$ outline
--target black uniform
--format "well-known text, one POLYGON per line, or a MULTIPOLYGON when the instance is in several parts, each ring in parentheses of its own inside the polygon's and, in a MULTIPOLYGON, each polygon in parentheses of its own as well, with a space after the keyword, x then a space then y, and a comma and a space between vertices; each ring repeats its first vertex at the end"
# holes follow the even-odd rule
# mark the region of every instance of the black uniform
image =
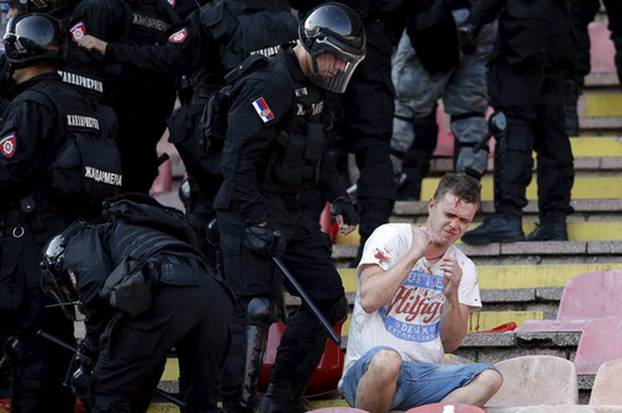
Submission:
MULTIPOLYGON (((404 23, 401 0, 374 2, 362 0, 349 0, 343 2, 359 13, 364 23, 367 36, 367 55, 355 72, 344 94, 330 96, 331 108, 335 111, 334 128, 335 145, 331 149, 337 158, 335 163, 343 176, 347 176, 347 152, 354 152, 360 173, 356 193, 360 218, 359 231, 361 235, 360 253, 364 243, 377 226, 387 222, 392 212, 395 196, 395 188, 392 165, 390 158, 390 142, 392 134, 392 122, 394 110, 394 90, 391 78, 391 59, 393 48, 399 39, 404 23)), ((322 2, 291 2, 306 11, 311 5, 322 2)), ((315 208, 317 216, 319 216, 318 206, 315 208)), ((310 202, 309 198, 305 198, 305 203, 310 202)), ((319 210, 324 207, 322 202, 319 210)))
MULTIPOLYGON (((75 287, 86 317, 87 336, 81 346, 94 343, 98 353, 92 375, 92 413, 125 413, 146 411, 164 368, 168 351, 174 346, 179 360, 181 377, 180 390, 187 405, 185 411, 189 413, 204 413, 216 411, 216 404, 220 399, 219 379, 229 343, 229 328, 233 305, 233 296, 193 247, 180 239, 178 230, 148 219, 141 224, 113 213, 107 213, 108 219, 91 224, 79 223, 80 229, 68 240, 64 260, 65 268, 73 269, 76 281, 75 287), (120 299, 115 302, 118 308, 113 308, 104 291, 111 278, 129 269, 130 273, 139 271, 131 268, 141 268, 143 276, 152 283, 151 292, 142 294, 135 288, 128 296, 133 303, 146 300, 150 303, 144 311, 129 315, 120 299)), ((153 211, 138 215, 147 217, 152 213, 182 222, 184 217, 176 211, 152 204, 145 206, 126 200, 110 204, 123 213, 127 211, 153 211)), ((67 231, 76 231, 70 227, 67 231)))
MULTIPOLYGON (((285 263, 330 322, 336 322, 345 317, 347 308, 343 301, 344 293, 340 277, 331 261, 331 246, 327 236, 320 231, 318 222, 299 213, 298 196, 305 188, 314 187, 320 190, 326 199, 334 200, 340 197, 347 197, 342 183, 324 150, 323 98, 319 90, 307 81, 292 50, 285 47, 263 67, 252 72, 235 85, 236 93, 227 116, 229 123, 223 154, 224 182, 215 199, 226 275, 239 299, 234 316, 232 348, 225 369, 223 389, 227 411, 235 411, 239 401, 246 354, 253 350, 245 348, 247 342, 261 346, 263 341, 262 334, 253 335, 253 328, 266 330, 275 316, 275 303, 279 298, 280 277, 269 257, 255 254, 244 241, 245 231, 249 226, 267 222, 269 228, 281 231, 277 249, 285 263)), ((322 353, 327 335, 307 307, 303 306, 289 317, 273 369, 268 393, 283 399, 298 400, 322 353)), ((243 408, 252 409, 254 388, 250 386, 241 397, 243 408)))
MULTIPOLYGON (((89 159, 80 159, 75 139, 68 144, 68 136, 78 133, 83 137, 96 135, 102 143, 111 140, 116 130, 116 120, 112 111, 92 103, 64 85, 57 74, 51 73, 37 76, 17 86, 16 95, 5 111, 0 132, 0 190, 3 194, 0 201, 0 232, 2 247, 2 256, 0 276, 0 311, 3 327, 22 342, 20 354, 14 364, 12 395, 12 412, 70 412, 73 408, 73 399, 69 391, 61 385, 67 367, 68 357, 64 351, 42 342, 33 335, 40 327, 68 341, 73 341, 73 326, 59 309, 46 309, 45 305, 50 303, 39 287, 39 257, 43 246, 51 234, 59 232, 78 217, 95 217, 99 210, 94 202, 79 194, 75 185, 94 184, 103 176, 96 173, 89 178, 84 176, 84 167, 89 168, 89 159)), ((109 152, 95 154, 107 164, 109 152)), ((111 187, 121 186, 118 180, 111 183, 111 187)), ((119 161, 117 152, 113 163, 119 161)))
MULTIPOLYGON (((538 187, 539 211, 541 224, 553 219, 562 225, 565 234, 565 215, 572 212, 570 205, 570 196, 574 178, 573 159, 569 138, 564 127, 564 79, 573 69, 573 36, 569 18, 568 3, 564 0, 552 0, 533 2, 522 0, 479 0, 474 6, 468 21, 478 27, 495 19, 501 9, 505 6, 499 17, 499 32, 490 65, 488 84, 493 107, 506 114, 508 122, 506 139, 499 139, 495 155, 494 182, 496 211, 512 222, 506 241, 521 239, 520 218, 522 208, 527 205, 526 188, 531 180, 533 162, 531 153, 534 148, 538 154, 538 187)), ((470 242, 474 232, 465 234, 464 241, 470 242)))
MULTIPOLYGON (((186 104, 172 115, 169 121, 170 140, 176 147, 184 163, 189 176, 190 193, 185 204, 187 213, 198 234, 205 234, 205 227, 215 216, 212 205, 216 193, 222 182, 219 153, 209 156, 205 154, 196 137, 202 133, 201 126, 203 110, 208 98, 225 84, 224 76, 251 54, 274 55, 279 45, 297 39, 297 19, 291 14, 287 1, 247 1, 219 0, 211 3, 194 13, 170 36, 166 45, 142 47, 118 43, 108 43, 106 58, 143 69, 161 73, 171 73, 184 76, 188 96, 181 102, 186 104)), ((207 244, 203 249, 206 255, 215 250, 207 244)))
MULTIPOLYGON (((577 135, 579 131, 579 123, 577 109, 577 101, 583 90, 584 78, 591 72, 590 39, 588 25, 593 21, 601 6, 601 2, 597 0, 574 0, 571 6, 571 18, 576 37, 575 62, 576 67, 575 76, 566 80, 566 128, 570 135, 577 135)), ((608 16, 608 27, 611 32, 611 38, 616 49, 615 62, 619 79, 622 79, 622 2, 614 0, 603 0, 608 16)))
MULTIPOLYGON (((583 85, 583 78, 590 73, 591 68, 590 63, 590 42, 588 30, 588 25, 593 21, 601 6, 599 0, 576 0, 572 2, 571 11, 572 22, 577 36, 576 53, 576 77, 577 83, 581 88, 583 85)), ((615 61, 619 79, 622 79, 622 3, 615 0, 602 0, 607 11, 608 21, 608 27, 611 33, 611 38, 614 44, 616 50, 615 61)))
MULTIPOLYGON (((166 121, 172 110, 175 98, 175 78, 170 75, 142 71, 133 67, 111 64, 95 60, 91 55, 91 64, 100 70, 110 94, 110 102, 118 116, 119 124, 119 147, 122 158, 124 174, 123 191, 148 192, 157 173, 157 159, 156 146, 166 127, 166 121)), ((138 0, 134 1, 116 0, 87 0, 80 3, 74 11, 71 32, 74 37, 84 34, 90 34, 110 42, 118 42, 137 45, 165 44, 169 33, 169 29, 180 21, 172 5, 165 0, 138 0)))

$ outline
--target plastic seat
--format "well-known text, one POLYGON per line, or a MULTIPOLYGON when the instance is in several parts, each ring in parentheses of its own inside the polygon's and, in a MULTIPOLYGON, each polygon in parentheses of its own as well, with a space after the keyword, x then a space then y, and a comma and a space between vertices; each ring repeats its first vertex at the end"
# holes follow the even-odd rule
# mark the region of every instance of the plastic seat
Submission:
POLYGON ((592 407, 584 405, 539 405, 537 406, 532 406, 522 407, 517 410, 516 409, 516 413, 597 413, 592 407))
POLYGON ((598 406, 603 405, 617 405, 622 406, 622 392, 620 391, 622 388, 622 358, 608 361, 602 364, 598 370, 593 385, 589 404, 598 406))
MULTIPOLYGON (((337 345, 329 338, 319 363, 309 380, 305 393, 306 397, 323 396, 328 395, 336 391, 338 383, 342 375, 345 360, 344 353, 339 345, 337 345)), ((286 326, 282 321, 271 325, 267 339, 262 368, 260 375, 259 386, 260 391, 264 391, 269 381, 271 369, 276 359, 277 350, 286 326)), ((337 334, 341 335, 343 322, 333 325, 337 334)))
POLYGON ((410 409, 405 413, 485 413, 485 411, 478 407, 470 405, 463 404, 449 403, 436 403, 417 407, 410 409))
POLYGON ((606 317, 622 315, 622 308, 619 304, 622 299, 622 270, 601 270, 580 275, 569 280, 564 288, 556 320, 529 320, 522 326, 521 331, 549 331, 553 332, 574 331, 583 331, 589 321, 606 317))
POLYGON ((558 357, 539 355, 514 358, 497 363, 494 367, 503 375, 504 380, 500 390, 487 402, 486 407, 496 407, 529 406, 547 404, 551 405, 564 404, 578 404, 578 386, 575 366, 571 361, 558 357))
POLYGON ((579 342, 575 359, 576 370, 580 374, 596 374, 600 366, 605 362, 622 357, 622 317, 611 317, 604 319, 590 321, 584 330, 579 342))

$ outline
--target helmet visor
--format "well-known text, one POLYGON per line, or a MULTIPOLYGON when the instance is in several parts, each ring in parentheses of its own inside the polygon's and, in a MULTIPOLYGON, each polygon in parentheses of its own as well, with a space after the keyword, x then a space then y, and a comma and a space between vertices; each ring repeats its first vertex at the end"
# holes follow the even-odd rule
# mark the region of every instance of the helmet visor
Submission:
POLYGON ((325 39, 317 39, 317 43, 325 43, 324 47, 321 47, 319 53, 312 55, 313 67, 313 71, 310 77, 311 82, 324 89, 336 93, 344 93, 353 74, 357 67, 365 57, 365 54, 357 54, 327 38, 325 39), (325 54, 331 54, 339 62, 326 70, 324 67, 322 60, 325 54))
POLYGON ((74 303, 68 293, 60 287, 55 276, 50 270, 44 269, 41 273, 40 286, 45 294, 56 302, 62 310, 65 316, 72 321, 76 321, 74 303))

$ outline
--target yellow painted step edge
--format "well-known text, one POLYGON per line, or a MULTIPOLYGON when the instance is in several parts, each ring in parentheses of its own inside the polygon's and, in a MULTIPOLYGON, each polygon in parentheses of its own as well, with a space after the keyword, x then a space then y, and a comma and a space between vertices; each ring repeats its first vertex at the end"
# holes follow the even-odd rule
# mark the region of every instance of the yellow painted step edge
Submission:
MULTIPOLYGON (((613 240, 618 240, 622 239, 622 221, 583 221, 579 222, 569 222, 567 227, 568 231, 569 239, 575 241, 613 240)), ((346 236, 339 234, 336 236, 335 245, 353 245, 358 246, 360 242, 360 234, 356 231, 346 236)), ((530 233, 535 227, 535 223, 524 223, 522 227, 525 234, 530 233)), ((479 223, 470 225, 469 229, 473 229, 481 225, 479 223)), ((622 177, 620 184, 622 186, 622 177)))
MULTIPOLYGON (((598 176, 592 177, 580 176, 575 178, 574 184, 571 195, 573 200, 584 199, 613 199, 622 198, 622 178, 613 176, 598 176)), ((431 199, 440 179, 441 178, 425 178, 422 183, 422 199, 431 199)), ((482 179, 482 201, 493 201, 493 184, 491 176, 487 176, 482 179)), ((534 178, 527 189, 527 198, 530 200, 537 200, 537 184, 534 178)))
MULTIPOLYGON (((622 263, 600 263, 596 264, 564 264, 530 265, 476 265, 480 289, 498 289, 564 287, 567 281, 575 276, 594 271, 612 269, 622 269, 622 263)), ((356 292, 355 268, 338 268, 346 292, 356 292)))

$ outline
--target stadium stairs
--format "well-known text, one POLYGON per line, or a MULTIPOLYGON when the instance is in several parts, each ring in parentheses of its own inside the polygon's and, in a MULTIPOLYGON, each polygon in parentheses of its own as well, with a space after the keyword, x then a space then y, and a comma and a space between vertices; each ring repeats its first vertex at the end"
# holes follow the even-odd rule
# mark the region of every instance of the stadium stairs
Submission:
MULTIPOLYGON (((593 72, 586 80, 586 87, 579 103, 581 134, 571 138, 576 174, 571 201, 576 212, 568 217, 569 242, 523 242, 474 246, 459 244, 460 248, 476 262, 484 308, 470 317, 468 335, 452 359, 495 363, 515 357, 530 355, 548 355, 574 360, 581 331, 552 332, 538 331, 521 331, 520 327, 528 320, 555 319, 564 284, 571 278, 592 271, 622 268, 622 95, 612 64, 613 48, 609 40, 605 22, 602 18, 590 27, 593 42, 592 55, 593 72)), ((344 282, 349 301, 352 306, 356 285, 353 263, 359 239, 355 233, 347 237, 336 236, 333 258, 344 282)), ((441 175, 451 169, 452 140, 446 124, 441 126, 440 138, 432 165, 432 175, 423 181, 422 199, 429 199, 441 175)), ((424 222, 426 211, 426 202, 400 201, 395 206, 391 222, 424 222)), ((523 226, 526 233, 530 232, 537 221, 537 186, 534 178, 528 189, 529 204, 525 209, 523 226)), ((472 227, 479 225, 485 216, 493 212, 492 197, 491 159, 488 172, 483 179, 483 205, 472 227)), ((178 371, 175 358, 170 358, 160 386, 175 391, 178 371)), ((594 374, 578 374, 579 399, 583 404, 588 401, 594 378, 594 374)), ((337 397, 309 401, 309 409, 344 406, 345 402, 337 397)), ((164 203, 179 206, 175 189, 180 181, 174 181, 173 190, 158 196, 164 203)), ((177 411, 172 405, 157 402, 149 412, 177 411)), ((343 327, 343 349, 347 348, 348 319, 343 327)), ((173 162, 173 176, 183 175, 178 162, 173 162)), ((298 299, 289 296, 286 302, 291 306, 298 305, 298 299)))

